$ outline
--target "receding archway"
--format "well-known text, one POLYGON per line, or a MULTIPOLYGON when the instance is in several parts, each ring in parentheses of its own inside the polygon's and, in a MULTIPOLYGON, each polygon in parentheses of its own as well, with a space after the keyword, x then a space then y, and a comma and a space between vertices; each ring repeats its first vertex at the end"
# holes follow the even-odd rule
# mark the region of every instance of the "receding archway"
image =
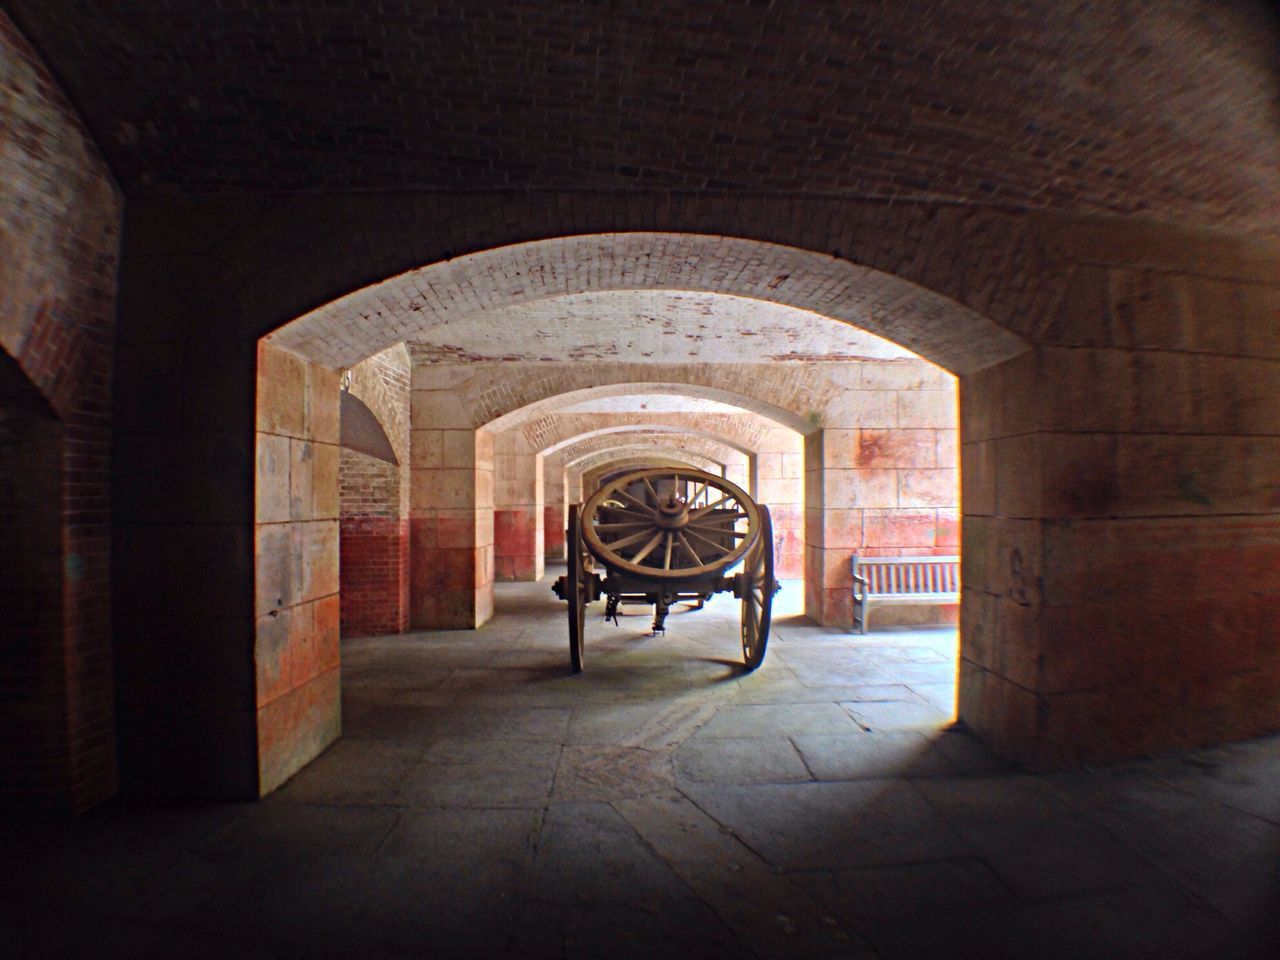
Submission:
MULTIPOLYGON (((762 243, 721 238, 639 234, 568 238, 526 244, 435 265, 357 292, 294 321, 264 339, 264 352, 305 354, 304 393, 326 382, 325 366, 358 358, 395 339, 427 337, 433 325, 518 322, 533 335, 568 303, 571 314, 589 300, 564 300, 591 294, 635 306, 663 290, 708 295, 742 306, 755 321, 793 330, 802 322, 850 332, 850 346, 831 361, 808 355, 765 354, 762 362, 751 362, 750 335, 739 338, 745 363, 676 362, 669 356, 589 363, 539 358, 517 377, 511 362, 483 355, 441 356, 437 347, 412 342, 414 419, 410 534, 415 570, 448 570, 450 580, 424 576, 412 588, 419 597, 431 592, 438 611, 455 609, 472 625, 488 616, 493 577, 492 531, 494 430, 531 426, 560 406, 602 391, 680 393, 711 399, 735 398, 738 404, 814 438, 819 455, 812 469, 831 478, 849 469, 832 450, 850 440, 838 431, 863 421, 882 430, 900 429, 899 407, 915 418, 908 430, 955 426, 932 408, 900 406, 891 393, 916 377, 919 362, 849 327, 851 321, 877 333, 888 333, 957 371, 974 370, 1017 354, 1025 347, 1018 338, 966 308, 910 283, 823 255, 762 243), (585 264, 603 258, 571 280, 564 276, 563 263, 585 264), (872 368, 886 372, 866 390, 863 381, 872 368)), ((814 608, 822 618, 840 617, 841 589, 825 587, 814 596, 814 608)), ((808 561, 838 565, 841 547, 827 547, 822 532, 809 542, 824 545, 808 561)), ((687 323, 697 316, 697 297, 672 307, 687 323)), ((808 501, 810 514, 823 518, 824 481, 808 501)), ((287 550, 277 531, 275 551, 287 550)), ((679 326, 664 338, 681 340, 679 326)))

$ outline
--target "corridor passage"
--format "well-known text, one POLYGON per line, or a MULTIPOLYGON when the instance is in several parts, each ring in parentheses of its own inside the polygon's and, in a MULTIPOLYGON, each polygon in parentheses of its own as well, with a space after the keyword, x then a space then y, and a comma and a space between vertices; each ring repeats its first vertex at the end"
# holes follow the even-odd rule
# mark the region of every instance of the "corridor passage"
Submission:
POLYGON ((858 638, 797 618, 798 583, 780 593, 768 657, 757 674, 740 674, 737 602, 722 594, 700 611, 676 608, 665 637, 649 638, 647 610, 624 613, 618 627, 589 616, 586 673, 570 677, 564 608, 548 589, 562 564, 539 583, 498 584, 498 614, 483 629, 354 640, 343 643, 344 737, 277 793, 258 803, 154 810, 120 798, 74 822, 6 825, 0 920, 7 957, 765 957, 1276 957, 1280 894, 1280 737, 1098 770, 1033 776, 1009 767, 951 724, 956 635, 951 629, 888 629, 858 638))

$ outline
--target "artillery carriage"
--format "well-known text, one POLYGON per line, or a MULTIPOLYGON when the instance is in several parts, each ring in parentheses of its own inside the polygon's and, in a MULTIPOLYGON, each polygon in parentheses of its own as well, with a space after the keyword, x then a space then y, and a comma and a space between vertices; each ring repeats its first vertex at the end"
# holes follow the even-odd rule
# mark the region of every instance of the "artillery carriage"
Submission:
POLYGON ((654 606, 653 633, 664 633, 667 613, 673 604, 684 601, 699 607, 715 593, 730 592, 741 601, 741 643, 746 670, 755 670, 763 660, 769 635, 773 597, 779 588, 774 572, 774 544, 769 507, 755 503, 743 490, 720 476, 693 469, 654 468, 630 472, 607 481, 582 504, 570 506, 566 534, 568 572, 551 589, 567 603, 572 672, 581 672, 584 664, 585 612, 587 604, 605 597, 605 618, 616 620, 620 604, 645 604, 654 606), (731 576, 726 573, 741 561, 743 570, 731 576))

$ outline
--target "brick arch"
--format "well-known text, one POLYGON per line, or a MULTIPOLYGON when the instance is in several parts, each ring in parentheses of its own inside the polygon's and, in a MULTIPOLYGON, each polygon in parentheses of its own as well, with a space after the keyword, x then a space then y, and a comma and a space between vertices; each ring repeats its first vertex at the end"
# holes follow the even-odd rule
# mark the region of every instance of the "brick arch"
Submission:
POLYGON ((616 424, 567 436, 542 451, 544 456, 563 450, 573 450, 579 443, 601 437, 617 439, 630 435, 640 435, 652 437, 691 437, 711 440, 735 450, 746 457, 756 452, 754 446, 746 444, 742 439, 714 430, 684 425, 647 422, 625 424, 616 424))
POLYGON ((577 364, 539 364, 539 376, 525 377, 516 385, 501 366, 479 374, 454 389, 474 419, 490 417, 484 426, 493 431, 531 427, 536 432, 538 422, 560 410, 590 400, 624 396, 678 396, 722 402, 802 433, 813 432, 817 415, 836 399, 840 390, 811 369, 792 364, 656 364, 634 363, 601 365, 577 364))
MULTIPOLYGON (((762 416, 748 412, 730 414, 710 412, 664 412, 659 415, 652 411, 609 413, 608 424, 621 428, 634 429, 650 426, 666 431, 683 430, 714 435, 738 446, 745 451, 755 451, 770 428, 777 426, 776 422, 762 416)), ((598 413, 551 413, 525 425, 523 431, 531 446, 547 456, 554 453, 574 438, 595 431, 600 420, 598 413)))
POLYGON ((460 322, 542 300, 596 291, 677 290, 724 294, 806 311, 853 325, 905 347, 957 374, 971 373, 1023 353, 1025 341, 962 303, 894 274, 815 251, 749 239, 685 233, 636 232, 566 236, 499 247, 420 267, 349 293, 306 313, 268 335, 267 342, 329 367, 345 367, 396 342, 415 339, 439 324, 460 322))
POLYGON ((625 450, 632 452, 655 450, 667 451, 680 450, 702 457, 721 466, 745 462, 750 455, 729 445, 709 437, 701 437, 684 434, 679 436, 679 442, 673 442, 673 435, 669 433, 654 433, 634 432, 623 435, 615 434, 598 435, 582 439, 564 447, 564 462, 567 468, 573 468, 585 457, 604 451, 625 450))
POLYGON ((584 498, 597 484, 600 477, 617 470, 634 469, 643 469, 653 467, 690 467, 718 474, 720 471, 715 464, 692 455, 685 459, 680 459, 673 456, 662 458, 624 457, 618 460, 610 459, 606 454, 600 454, 601 461, 585 467, 581 465, 574 471, 576 479, 575 491, 579 485, 584 498))
POLYGON ((575 461, 568 469, 582 476, 601 467, 619 467, 634 466, 638 469, 649 466, 685 465, 709 472, 720 473, 725 465, 710 458, 674 447, 668 448, 654 447, 652 456, 647 455, 647 451, 638 453, 632 447, 620 447, 612 449, 590 453, 575 461))

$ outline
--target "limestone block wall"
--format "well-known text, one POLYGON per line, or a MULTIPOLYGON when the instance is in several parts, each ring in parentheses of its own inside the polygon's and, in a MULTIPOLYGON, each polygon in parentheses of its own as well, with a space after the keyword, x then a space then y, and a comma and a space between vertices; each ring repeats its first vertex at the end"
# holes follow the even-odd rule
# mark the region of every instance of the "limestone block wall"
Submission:
POLYGON ((566 559, 565 533, 567 518, 567 488, 566 471, 562 459, 554 456, 544 458, 543 478, 544 483, 543 531, 544 559, 566 559))
POLYGON ((410 371, 408 352, 401 344, 368 358, 349 371, 349 392, 367 405, 386 432, 398 464, 346 448, 340 451, 340 552, 341 632, 345 638, 403 632, 409 623, 409 425, 410 371))
POLYGON ((960 716, 1006 753, 1040 765, 1055 765, 1245 737, 1280 727, 1280 328, 1280 292, 1274 258, 1247 243, 1156 229, 1076 227, 1053 234, 1050 248, 1074 265, 1061 307, 1046 321, 1044 343, 1031 354, 963 380, 964 608, 960 716))
POLYGON ((545 528, 543 458, 521 431, 506 431, 495 435, 494 484, 494 549, 495 579, 501 581, 528 581, 540 579, 544 571, 545 559, 543 537, 545 528))
POLYGON ((117 788, 117 714, 109 600, 111 551, 110 515, 112 373, 122 198, 96 147, 52 76, 4 13, 0 12, 0 319, 0 540, 7 555, 0 577, 0 804, 80 811, 110 796, 117 788))
POLYGON ((768 430, 762 437, 756 457, 757 471, 756 497, 759 502, 769 506, 773 525, 775 545, 775 568, 779 579, 802 579, 804 571, 804 437, 790 429, 774 427, 768 430))
MULTIPOLYGON (((935 368, 918 365, 864 369, 861 387, 850 402, 842 425, 828 426, 805 437, 806 611, 825 625, 851 626, 852 614, 850 558, 855 555, 949 555, 959 551, 959 465, 957 461, 957 398, 953 379, 935 368)), ((955 620, 956 608, 924 607, 887 611, 877 622, 927 622, 940 618, 955 620)))
POLYGON ((259 346, 255 526, 254 642, 258 791, 269 793, 324 749, 341 731, 339 649, 339 374, 263 344, 259 346))
POLYGON ((475 628, 492 617, 494 572, 494 434, 474 427, 472 414, 455 387, 468 375, 465 367, 415 365, 412 373, 410 515, 410 626, 415 629, 475 628))

